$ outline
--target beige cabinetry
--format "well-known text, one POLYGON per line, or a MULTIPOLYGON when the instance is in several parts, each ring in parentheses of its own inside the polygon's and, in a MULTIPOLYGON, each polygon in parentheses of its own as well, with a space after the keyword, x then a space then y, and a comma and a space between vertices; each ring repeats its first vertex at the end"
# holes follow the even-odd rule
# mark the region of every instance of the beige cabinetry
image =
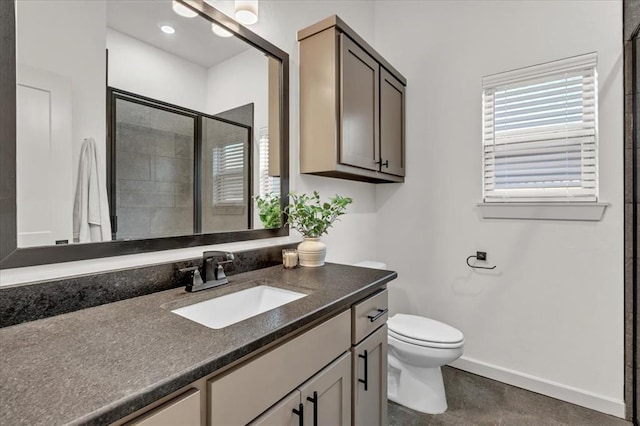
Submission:
POLYGON ((252 426, 272 426, 276 425, 283 426, 297 426, 304 425, 304 403, 302 405, 300 391, 296 389, 256 419, 249 424, 252 426))
POLYGON ((387 424, 387 326, 386 323, 357 345, 352 348, 353 376, 353 425, 372 426, 387 424))
POLYGON ((387 173, 398 176, 405 176, 405 147, 404 138, 405 94, 405 86, 388 71, 382 68, 380 75, 380 158, 382 159, 381 170, 387 173))
POLYGON ((161 405, 128 423, 127 426, 173 426, 177 425, 186 426, 201 426, 201 416, 200 393, 197 389, 190 389, 182 395, 175 398, 161 405))
POLYGON ((345 311, 297 337, 271 350, 224 374, 214 378, 208 384, 208 396, 210 411, 209 424, 213 426, 224 425, 245 425, 260 415, 307 380, 344 353, 349 350, 351 337, 349 311, 345 311))
POLYGON ((388 290, 383 290, 364 300, 352 307, 352 374, 353 378, 352 407, 352 425, 357 426, 383 426, 387 424, 387 328, 386 323, 388 315, 388 290))
POLYGON ((281 401, 249 424, 253 426, 287 425, 307 425, 312 426, 326 425, 345 426, 350 425, 351 419, 351 354, 347 352, 318 373, 281 401))
POLYGON ((300 387, 301 396, 304 407, 304 424, 316 426, 324 425, 349 426, 351 419, 351 354, 347 352, 329 366, 300 387))
POLYGON ((336 15, 298 32, 300 45, 300 172, 348 179, 375 182, 403 182, 405 173, 405 90, 406 80, 383 58, 336 15))
POLYGON ((386 341, 387 293, 386 288, 355 304, 348 309, 287 340, 230 367, 226 371, 213 373, 127 417, 114 424, 119 425, 160 426, 171 425, 189 426, 250 425, 308 426, 331 425, 386 425, 386 385, 387 345, 386 341))

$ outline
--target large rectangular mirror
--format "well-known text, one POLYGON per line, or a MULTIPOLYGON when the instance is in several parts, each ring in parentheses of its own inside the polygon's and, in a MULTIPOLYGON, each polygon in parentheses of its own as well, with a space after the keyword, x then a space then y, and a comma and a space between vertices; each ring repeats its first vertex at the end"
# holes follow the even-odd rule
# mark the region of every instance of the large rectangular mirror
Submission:
POLYGON ((266 222, 254 197, 272 197, 284 207, 288 190, 288 55, 201 0, 90 0, 20 0, 1 3, 2 63, 2 123, 10 127, 2 129, 2 249, 0 267, 6 268, 269 237, 289 234, 282 220, 266 222))

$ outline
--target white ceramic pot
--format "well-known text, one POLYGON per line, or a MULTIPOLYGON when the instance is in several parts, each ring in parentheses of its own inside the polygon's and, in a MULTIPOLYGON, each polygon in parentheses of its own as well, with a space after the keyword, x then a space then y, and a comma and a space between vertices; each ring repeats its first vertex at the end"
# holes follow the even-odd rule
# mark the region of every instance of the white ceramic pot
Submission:
POLYGON ((319 267, 324 265, 326 253, 326 244, 321 241, 320 238, 316 238, 304 237, 304 240, 297 247, 299 261, 299 265, 303 267, 319 267))

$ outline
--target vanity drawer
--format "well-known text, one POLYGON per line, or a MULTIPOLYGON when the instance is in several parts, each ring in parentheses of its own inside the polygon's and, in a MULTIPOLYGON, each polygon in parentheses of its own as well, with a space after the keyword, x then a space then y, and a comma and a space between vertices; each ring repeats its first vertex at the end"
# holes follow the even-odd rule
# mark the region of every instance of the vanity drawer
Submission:
POLYGON ((127 426, 172 426, 176 425, 187 426, 201 426, 200 392, 196 389, 192 389, 181 396, 167 402, 127 424, 127 426))
POLYGON ((386 322, 388 318, 388 290, 385 289, 352 306, 352 344, 356 344, 386 322))
POLYGON ((313 375, 349 349, 350 345, 350 319, 349 310, 346 311, 264 354, 253 359, 224 375, 209 381, 210 425, 214 426, 239 425, 248 423, 313 375))

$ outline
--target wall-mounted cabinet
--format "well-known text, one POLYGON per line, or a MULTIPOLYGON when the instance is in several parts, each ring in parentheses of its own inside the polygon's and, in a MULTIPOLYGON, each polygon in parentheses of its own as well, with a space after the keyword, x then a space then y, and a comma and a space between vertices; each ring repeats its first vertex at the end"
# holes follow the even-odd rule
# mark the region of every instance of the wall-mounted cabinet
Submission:
POLYGON ((300 171, 304 173, 379 183, 386 182, 403 182, 405 174, 405 93, 406 79, 337 16, 332 16, 297 33, 300 46, 300 171))

